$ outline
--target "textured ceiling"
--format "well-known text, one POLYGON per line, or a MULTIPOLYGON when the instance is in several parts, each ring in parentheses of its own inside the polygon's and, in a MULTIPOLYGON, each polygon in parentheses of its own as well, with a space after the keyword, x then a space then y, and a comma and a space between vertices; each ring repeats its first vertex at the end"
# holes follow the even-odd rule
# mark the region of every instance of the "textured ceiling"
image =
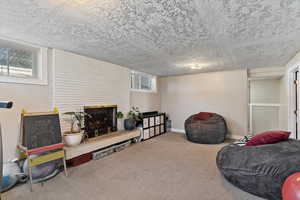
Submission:
POLYGON ((284 66, 300 49, 300 0, 294 0, 21 0, 0 0, 0 35, 33 43, 44 46, 57 48, 85 55, 156 75, 172 75, 242 68, 271 67, 284 66))

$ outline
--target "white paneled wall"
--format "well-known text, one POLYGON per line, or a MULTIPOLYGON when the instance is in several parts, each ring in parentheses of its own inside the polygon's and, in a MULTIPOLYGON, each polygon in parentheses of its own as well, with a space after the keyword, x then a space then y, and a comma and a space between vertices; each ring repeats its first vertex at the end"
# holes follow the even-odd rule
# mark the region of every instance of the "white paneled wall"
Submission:
MULTIPOLYGON (((105 62, 82 56, 59 50, 54 50, 53 55, 53 63, 54 69, 53 78, 54 82, 53 93, 53 106, 58 107, 60 113, 71 111, 78 111, 86 105, 92 106, 93 105, 103 105, 114 104, 118 105, 118 109, 126 113, 128 112, 130 105, 130 71, 126 68, 120 66, 105 62)), ((61 121, 63 131, 69 130, 69 124, 63 119, 61 121)), ((60 117, 64 118, 64 116, 60 117)))
POLYGON ((254 106, 252 111, 253 113, 253 134, 256 134, 264 131, 271 130, 275 130, 279 129, 279 106, 254 106))
POLYGON ((251 90, 250 101, 252 103, 280 103, 280 79, 263 79, 261 80, 254 80, 250 81, 250 86, 251 90))
POLYGON ((273 130, 281 128, 279 123, 280 119, 279 111, 281 105, 280 102, 280 79, 276 78, 272 79, 250 80, 250 104, 249 109, 250 117, 249 116, 250 131, 249 129, 250 134, 255 135, 258 133, 269 130, 273 130))

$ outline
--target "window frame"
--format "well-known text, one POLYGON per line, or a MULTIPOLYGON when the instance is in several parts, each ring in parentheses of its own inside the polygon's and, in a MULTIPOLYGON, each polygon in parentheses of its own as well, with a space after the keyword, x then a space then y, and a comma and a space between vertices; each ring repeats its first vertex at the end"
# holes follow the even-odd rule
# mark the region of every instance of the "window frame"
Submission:
POLYGON ((137 92, 153 93, 157 93, 157 76, 156 76, 149 74, 137 71, 133 71, 133 69, 130 73, 130 91, 137 92), (153 77, 152 78, 152 88, 150 90, 146 89, 141 89, 141 77, 142 75, 147 76, 153 77), (139 77, 139 87, 138 89, 134 88, 132 88, 132 84, 135 85, 132 82, 132 75, 133 73, 141 75, 139 77))
POLYGON ((30 78, 22 77, 18 77, 10 76, 0 75, 0 83, 7 83, 26 84, 47 85, 48 83, 48 55, 47 57, 48 52, 48 48, 42 47, 41 47, 23 42, 10 39, 6 38, 0 37, 0 40, 7 41, 5 42, 11 43, 17 46, 22 46, 30 48, 37 49, 38 50, 37 59, 37 76, 35 77, 30 78))

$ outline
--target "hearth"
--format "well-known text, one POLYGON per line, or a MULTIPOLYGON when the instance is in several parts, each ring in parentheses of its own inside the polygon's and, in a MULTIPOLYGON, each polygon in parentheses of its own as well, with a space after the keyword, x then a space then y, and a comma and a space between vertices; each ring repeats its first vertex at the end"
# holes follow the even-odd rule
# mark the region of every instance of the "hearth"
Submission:
POLYGON ((117 120, 116 116, 117 110, 117 106, 115 105, 108 105, 104 106, 85 106, 83 111, 90 115, 85 117, 85 131, 89 139, 90 138, 91 138, 117 131, 117 120))

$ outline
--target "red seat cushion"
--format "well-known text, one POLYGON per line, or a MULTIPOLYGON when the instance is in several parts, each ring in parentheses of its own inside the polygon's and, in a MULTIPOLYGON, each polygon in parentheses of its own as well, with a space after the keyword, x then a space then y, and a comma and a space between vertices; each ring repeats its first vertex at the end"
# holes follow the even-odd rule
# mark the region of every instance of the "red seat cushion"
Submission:
POLYGON ((201 112, 195 115, 195 117, 196 120, 208 120, 211 116, 212 118, 213 113, 205 112, 201 112))
POLYGON ((258 134, 250 139, 246 144, 246 146, 255 146, 267 144, 270 144, 285 140, 286 140, 289 138, 290 134, 290 132, 277 130, 272 130, 274 131, 268 131, 258 134))

